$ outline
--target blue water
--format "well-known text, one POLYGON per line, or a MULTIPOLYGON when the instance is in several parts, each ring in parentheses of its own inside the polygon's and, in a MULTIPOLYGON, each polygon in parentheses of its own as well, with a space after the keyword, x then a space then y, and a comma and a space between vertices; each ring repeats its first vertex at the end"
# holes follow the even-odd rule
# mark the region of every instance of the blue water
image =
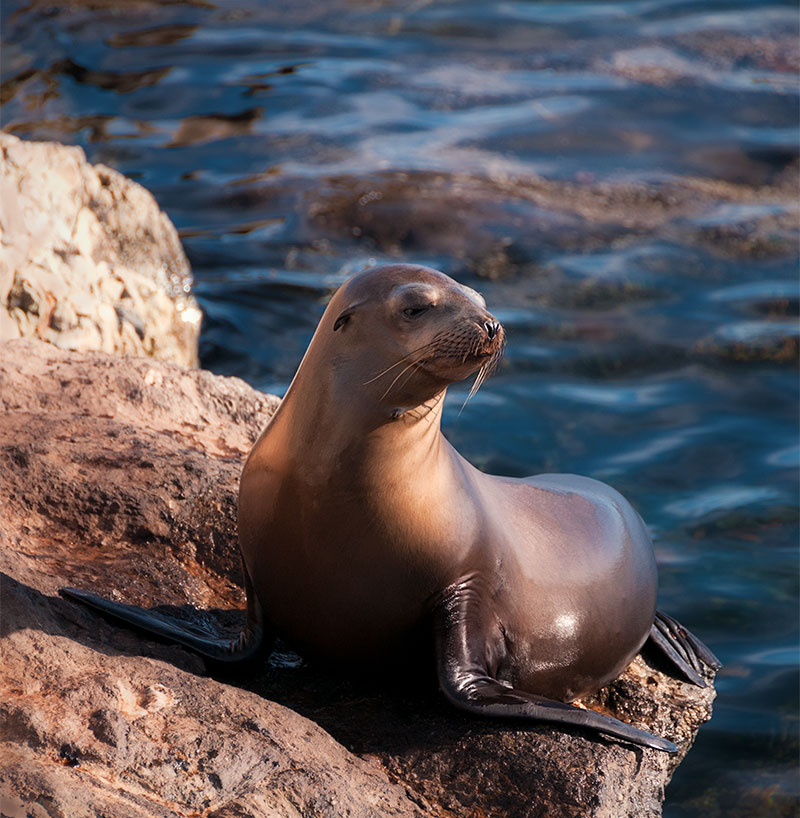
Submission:
POLYGON ((798 515, 797 319, 798 17, 794 3, 649 0, 638 2, 308 2, 174 3, 130 0, 104 10, 89 3, 3 3, 2 126, 21 136, 81 144, 92 161, 111 165, 149 187, 181 232, 206 318, 201 345, 202 365, 280 394, 286 387, 333 287, 366 264, 397 259, 433 264, 480 290, 509 333, 504 367, 459 414, 467 387, 450 390, 445 417, 446 435, 478 466, 501 474, 573 471, 610 481, 633 501, 653 529, 661 571, 661 606, 707 640, 723 661, 715 713, 667 791, 666 816, 796 815, 798 790, 798 515))

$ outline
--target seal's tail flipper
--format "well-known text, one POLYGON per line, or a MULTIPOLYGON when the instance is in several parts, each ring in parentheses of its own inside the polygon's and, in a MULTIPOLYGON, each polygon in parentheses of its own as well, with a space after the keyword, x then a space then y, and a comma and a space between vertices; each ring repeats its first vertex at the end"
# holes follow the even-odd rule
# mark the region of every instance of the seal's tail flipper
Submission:
POLYGON ((701 661, 715 671, 721 667, 719 660, 705 644, 670 616, 657 611, 648 642, 655 646, 683 678, 701 687, 706 687, 702 674, 701 661))
POLYGON ((247 581, 248 616, 246 625, 238 637, 226 639, 215 637, 187 623, 175 620, 137 606, 111 601, 91 592, 69 587, 58 589, 63 597, 87 606, 117 621, 169 642, 176 643, 190 649, 204 658, 211 669, 236 670, 268 656, 273 643, 265 631, 259 604, 247 581))

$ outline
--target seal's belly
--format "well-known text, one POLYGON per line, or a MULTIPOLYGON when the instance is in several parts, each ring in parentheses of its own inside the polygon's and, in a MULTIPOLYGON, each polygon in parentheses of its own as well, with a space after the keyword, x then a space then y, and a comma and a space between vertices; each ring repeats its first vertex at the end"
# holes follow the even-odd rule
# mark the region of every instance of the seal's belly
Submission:
POLYGON ((655 614, 656 582, 637 582, 624 579, 615 583, 557 585, 553 584, 528 583, 508 590, 514 601, 498 610, 506 637, 505 678, 518 688, 559 700, 568 701, 595 691, 618 676, 627 666, 646 640, 655 614), (519 604, 519 600, 528 600, 525 606, 519 604))
MULTIPOLYGON (((551 607, 545 615, 527 611, 516 611, 504 622, 507 650, 505 678, 518 688, 550 698, 567 701, 595 691, 618 676, 628 665, 648 636, 655 611, 655 605, 647 600, 632 607, 624 601, 633 594, 599 596, 589 593, 583 596, 573 590, 568 598, 551 607)), ((537 588, 528 599, 540 599, 548 607, 555 601, 551 589, 537 588)))
POLYGON ((585 478, 563 479, 546 476, 524 481, 497 480, 494 486, 496 507, 502 509, 505 521, 501 533, 505 540, 501 573, 507 583, 500 593, 499 610, 507 636, 506 666, 499 669, 515 686, 538 694, 567 701, 593 691, 619 675, 638 651, 648 636, 655 612, 657 576, 651 541, 639 517, 613 489, 585 478))

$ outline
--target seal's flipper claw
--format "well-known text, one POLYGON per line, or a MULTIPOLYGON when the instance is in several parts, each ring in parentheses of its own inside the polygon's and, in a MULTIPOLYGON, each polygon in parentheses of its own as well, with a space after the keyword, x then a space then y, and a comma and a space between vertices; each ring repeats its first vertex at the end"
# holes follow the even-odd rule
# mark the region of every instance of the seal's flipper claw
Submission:
POLYGON ((670 651, 669 658, 674 661, 677 655, 679 664, 689 666, 699 672, 699 664, 696 656, 692 656, 692 650, 688 648, 686 640, 675 630, 670 627, 663 618, 656 614, 651 630, 658 642, 659 646, 668 645, 670 651))
POLYGON ((662 612, 656 612, 656 620, 660 620, 670 628, 670 630, 680 635, 687 645, 693 655, 697 657, 706 665, 717 671, 722 667, 722 664, 713 652, 698 638, 690 631, 683 626, 672 617, 662 612))
POLYGON ((677 671, 684 679, 700 687, 706 687, 706 683, 703 679, 678 651, 675 646, 656 624, 653 624, 649 638, 649 642, 655 646, 670 663, 673 669, 677 671))
POLYGON ((184 622, 172 621, 164 616, 137 606, 112 601, 91 592, 71 587, 63 587, 58 590, 62 597, 89 607, 117 621, 165 641, 178 644, 190 649, 204 658, 208 663, 217 668, 234 669, 245 666, 269 655, 271 644, 260 621, 260 610, 255 617, 251 613, 257 603, 248 597, 248 620, 245 629, 234 639, 215 638, 184 622))
POLYGON ((721 663, 709 648, 675 620, 664 613, 657 612, 649 638, 649 643, 655 646, 677 672, 688 681, 700 687, 707 687, 702 675, 701 661, 716 671, 721 667, 721 663))
POLYGON ((436 642, 437 671, 441 688, 450 702, 460 709, 485 716, 561 724, 585 728, 638 745, 672 753, 678 749, 673 742, 596 712, 549 699, 507 686, 490 675, 485 661, 486 635, 480 608, 480 594, 469 579, 448 587, 441 595, 434 611, 436 642))

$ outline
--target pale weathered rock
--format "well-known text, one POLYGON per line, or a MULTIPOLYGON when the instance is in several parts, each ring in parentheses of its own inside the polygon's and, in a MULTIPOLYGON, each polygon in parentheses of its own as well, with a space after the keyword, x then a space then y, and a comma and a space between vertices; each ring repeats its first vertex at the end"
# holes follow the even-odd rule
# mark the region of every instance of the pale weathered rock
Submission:
POLYGON ((303 663, 274 660, 238 687, 200 675, 204 667, 196 657, 109 623, 56 595, 59 585, 74 584, 147 607, 162 603, 200 627, 235 628, 243 602, 235 537, 236 488, 243 457, 278 402, 238 381, 149 360, 65 352, 33 340, 0 343, 0 570, 4 573, 0 699, 5 727, 0 745, 0 792, 8 815, 155 816, 437 816, 658 817, 664 786, 710 711, 714 693, 672 680, 637 659, 622 678, 602 691, 591 705, 674 740, 682 751, 677 757, 544 726, 527 728, 458 714, 438 695, 431 662, 366 679, 303 663))
POLYGON ((190 291, 191 271, 174 227, 147 190, 106 166, 88 164, 81 148, 43 142, 24 142, 9 134, 0 134, 0 339, 35 337, 65 349, 94 349, 131 355, 144 355, 192 366, 196 365, 201 313, 190 291))

